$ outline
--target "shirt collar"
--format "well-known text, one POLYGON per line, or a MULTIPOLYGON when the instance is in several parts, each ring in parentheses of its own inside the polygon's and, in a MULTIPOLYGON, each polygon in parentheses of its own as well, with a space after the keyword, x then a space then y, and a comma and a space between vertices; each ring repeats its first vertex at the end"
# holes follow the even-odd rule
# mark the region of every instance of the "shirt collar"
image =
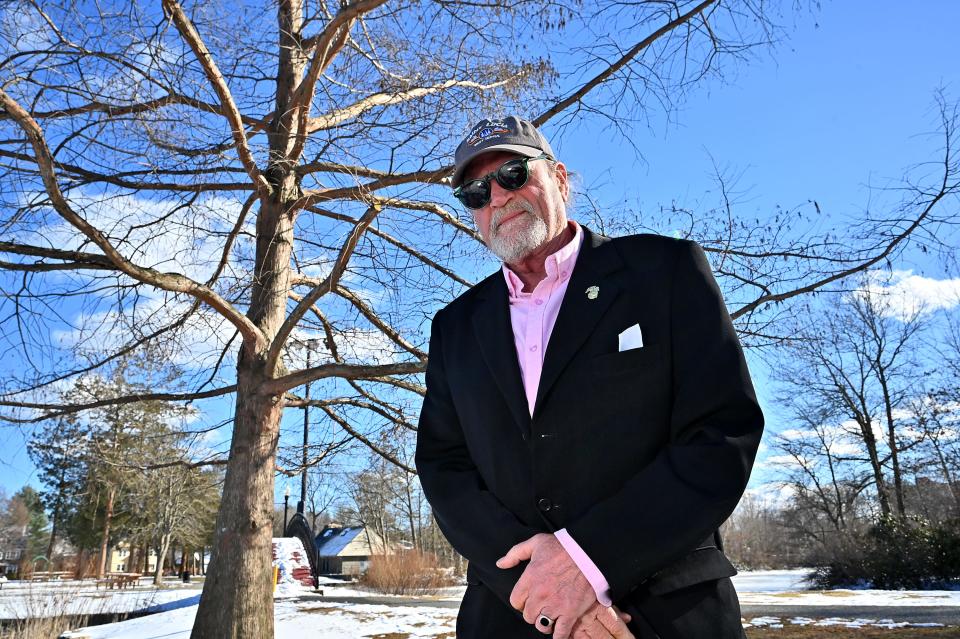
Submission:
MULTIPOLYGON (((553 253, 547 256, 545 262, 546 278, 540 283, 557 281, 559 273, 566 272, 568 276, 572 271, 582 244, 584 235, 579 224, 572 220, 568 220, 568 226, 574 233, 573 239, 553 253)), ((510 298, 514 299, 520 296, 524 286, 522 280, 504 263, 502 269, 506 282, 510 298)))

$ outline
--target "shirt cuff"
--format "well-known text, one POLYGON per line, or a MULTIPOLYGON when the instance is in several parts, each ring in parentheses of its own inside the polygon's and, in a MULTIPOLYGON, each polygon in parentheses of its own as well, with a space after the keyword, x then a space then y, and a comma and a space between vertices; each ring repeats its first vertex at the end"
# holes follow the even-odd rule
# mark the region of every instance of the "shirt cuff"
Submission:
POLYGON ((608 607, 612 605, 612 601, 610 597, 610 585, 595 564, 564 528, 553 533, 557 539, 588 581, 596 593, 597 601, 601 604, 608 607))

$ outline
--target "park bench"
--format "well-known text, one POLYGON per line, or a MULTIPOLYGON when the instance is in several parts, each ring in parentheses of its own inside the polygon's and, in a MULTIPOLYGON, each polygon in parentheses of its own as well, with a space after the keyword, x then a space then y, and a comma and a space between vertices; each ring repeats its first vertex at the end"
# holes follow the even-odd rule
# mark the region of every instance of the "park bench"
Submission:
POLYGON ((108 573, 102 578, 96 579, 96 588, 99 589, 100 585, 104 585, 107 589, 122 589, 131 586, 135 586, 139 583, 140 573, 108 573))
POLYGON ((42 570, 30 574, 30 581, 57 581, 61 579, 65 579, 70 577, 74 574, 69 571, 57 572, 53 572, 42 570))
POLYGON ((31 575, 30 580, 34 582, 44 582, 54 580, 59 580, 71 577, 73 573, 69 571, 37 571, 31 575))

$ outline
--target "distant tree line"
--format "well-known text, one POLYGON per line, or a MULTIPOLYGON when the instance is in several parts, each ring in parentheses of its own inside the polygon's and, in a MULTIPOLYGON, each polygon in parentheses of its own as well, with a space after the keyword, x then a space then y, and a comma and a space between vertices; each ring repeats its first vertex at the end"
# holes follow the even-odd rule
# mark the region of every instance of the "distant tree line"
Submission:
POLYGON ((844 289, 812 298, 793 323, 791 336, 776 354, 775 377, 781 390, 777 404, 789 414, 791 424, 778 426, 770 462, 778 469, 784 500, 776 503, 753 496, 745 500, 726 528, 731 551, 745 566, 817 566, 817 582, 823 585, 871 584, 877 587, 933 587, 960 583, 960 329, 955 299, 935 299, 923 304, 903 292, 909 287, 909 274, 873 272, 844 289))
POLYGON ((222 476, 218 469, 196 463, 202 452, 195 435, 190 435, 182 424, 191 418, 191 409, 160 401, 110 404, 111 397, 147 392, 154 380, 149 378, 158 368, 147 358, 121 358, 106 377, 102 374, 82 376, 65 393, 67 400, 92 404, 108 402, 83 414, 64 416, 37 429, 27 446, 42 485, 36 502, 49 525, 41 535, 33 530, 31 538, 44 537, 42 546, 32 541, 29 560, 44 556, 48 563, 57 562, 62 569, 76 571, 78 576, 109 573, 109 551, 122 543, 130 550, 126 571, 146 573, 151 552, 158 558, 153 567, 154 581, 159 584, 165 565, 173 569, 172 550, 179 549, 181 560, 177 570, 202 570, 202 566, 189 566, 186 559, 211 544, 222 476))

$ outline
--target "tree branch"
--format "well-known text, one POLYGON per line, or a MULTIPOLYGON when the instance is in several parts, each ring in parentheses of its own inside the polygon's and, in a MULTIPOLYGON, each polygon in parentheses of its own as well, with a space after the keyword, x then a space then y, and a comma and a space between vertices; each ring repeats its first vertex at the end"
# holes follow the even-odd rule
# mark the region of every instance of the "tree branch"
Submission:
MULTIPOLYGON (((368 227, 367 232, 379 237, 457 282, 467 288, 471 287, 473 283, 461 277, 453 271, 447 268, 398 239, 375 227, 368 227)), ((355 224, 357 220, 349 216, 312 206, 306 209, 313 213, 341 221, 355 224)), ((292 281, 293 286, 301 282, 315 286, 318 280, 300 275, 294 275, 292 281)))
POLYGON ((375 379, 379 382, 382 376, 417 374, 424 372, 426 368, 426 361, 404 362, 378 365, 344 364, 340 363, 326 364, 294 372, 268 381, 262 386, 263 392, 274 393, 281 393, 306 383, 325 378, 336 377, 346 379, 375 379))
POLYGON ((230 126, 240 160, 254 184, 261 197, 269 197, 273 193, 273 188, 261 173, 251 152, 244 132, 243 119, 224 78, 199 34, 176 0, 161 0, 165 14, 171 18, 184 40, 193 50, 207 77, 221 101, 221 107, 230 126))
MULTIPOLYGON (((225 112, 220 106, 174 93, 168 95, 143 102, 120 105, 101 102, 95 100, 81 106, 45 111, 36 111, 32 113, 33 117, 39 120, 63 118, 92 113, 103 113, 111 117, 138 114, 157 110, 166 106, 175 105, 189 106, 208 113, 226 116, 225 112)), ((265 130, 267 121, 241 115, 242 122, 255 130, 265 130)), ((0 120, 8 119, 8 114, 0 113, 0 120)))
POLYGON ((383 92, 370 95, 353 104, 334 111, 326 115, 309 119, 307 127, 307 133, 334 128, 378 106, 388 106, 398 104, 458 87, 475 89, 483 91, 500 87, 515 81, 520 76, 515 76, 489 85, 467 80, 450 80, 434 85, 426 87, 419 87, 397 92, 383 92))
POLYGON ((334 421, 353 437, 365 445, 382 458, 415 476, 416 471, 412 468, 404 464, 391 454, 385 451, 353 428, 333 410, 327 406, 321 406, 321 409, 334 421))
POLYGON ((266 342, 261 331, 243 314, 212 290, 180 274, 159 272, 153 269, 137 266, 122 256, 103 234, 75 212, 63 196, 55 176, 53 158, 47 145, 42 131, 37 122, 14 100, 0 87, 0 101, 5 109, 17 122, 31 142, 46 190, 56 211, 66 220, 97 245, 116 268, 136 280, 168 291, 186 293, 204 301, 237 327, 252 348, 266 342))
POLYGON ((538 127, 573 104, 580 101, 585 95, 608 79, 632 60, 642 51, 666 33, 683 24, 702 12, 712 4, 714 4, 719 0, 706 0, 685 14, 679 16, 656 30, 638 43, 619 59, 573 93, 534 119, 533 123, 538 127))
POLYGON ((236 384, 206 391, 186 393, 141 393, 99 400, 91 402, 78 404, 60 404, 21 402, 11 401, 0 398, 0 406, 14 408, 49 411, 38 417, 26 419, 0 415, 0 419, 13 423, 35 423, 50 419, 106 406, 117 406, 139 402, 156 401, 191 401, 226 395, 236 391, 236 384))
POLYGON ((374 205, 369 207, 357 222, 342 245, 337 259, 330 274, 298 303, 279 329, 271 345, 265 361, 266 370, 273 370, 285 345, 287 339, 296 325, 313 304, 324 295, 335 289, 340 278, 344 272, 356 246, 365 230, 382 210, 380 206, 374 205))

